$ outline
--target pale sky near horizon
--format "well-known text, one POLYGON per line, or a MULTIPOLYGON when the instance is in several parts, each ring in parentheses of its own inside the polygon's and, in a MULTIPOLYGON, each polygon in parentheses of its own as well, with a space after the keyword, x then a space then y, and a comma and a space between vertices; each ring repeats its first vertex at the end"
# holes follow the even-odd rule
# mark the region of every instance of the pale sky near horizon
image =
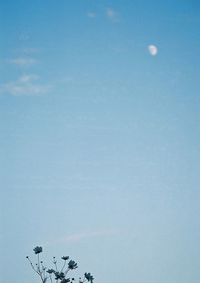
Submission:
POLYGON ((34 256, 32 250, 36 245, 42 245, 48 262, 52 256, 70 255, 81 267, 76 271, 77 277, 87 270, 94 275, 96 283, 118 283, 125 282, 148 283, 196 283, 200 281, 200 193, 199 189, 200 155, 200 2, 193 0, 154 1, 142 0, 72 0, 16 1, 7 0, 0 3, 0 159, 0 192, 1 206, 0 247, 0 282, 5 283, 36 283, 40 281, 32 272, 26 260, 26 255, 34 256))

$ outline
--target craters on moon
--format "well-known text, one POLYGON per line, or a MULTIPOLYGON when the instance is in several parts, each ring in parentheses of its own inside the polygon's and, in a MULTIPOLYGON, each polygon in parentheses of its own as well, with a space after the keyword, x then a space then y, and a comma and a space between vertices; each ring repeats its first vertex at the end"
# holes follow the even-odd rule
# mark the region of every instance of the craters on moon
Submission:
POLYGON ((152 56, 156 56, 158 52, 158 50, 157 46, 156 46, 152 44, 150 45, 148 45, 148 50, 150 55, 152 56))

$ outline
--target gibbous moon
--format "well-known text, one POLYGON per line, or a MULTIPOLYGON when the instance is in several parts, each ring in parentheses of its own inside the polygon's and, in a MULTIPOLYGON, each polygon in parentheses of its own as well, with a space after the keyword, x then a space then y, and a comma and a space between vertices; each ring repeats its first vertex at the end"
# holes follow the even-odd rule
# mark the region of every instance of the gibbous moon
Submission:
POLYGON ((148 50, 151 56, 156 56, 158 52, 158 48, 154 45, 149 45, 148 48, 148 50))

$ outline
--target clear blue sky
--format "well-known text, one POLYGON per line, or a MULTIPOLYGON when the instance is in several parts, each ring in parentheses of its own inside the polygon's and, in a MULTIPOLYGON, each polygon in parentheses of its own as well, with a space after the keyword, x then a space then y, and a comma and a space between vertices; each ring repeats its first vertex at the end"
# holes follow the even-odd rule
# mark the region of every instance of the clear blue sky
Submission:
POLYGON ((195 283, 200 281, 200 193, 199 189, 200 131, 200 5, 198 0, 172 0, 164 1, 130 0, 101 1, 93 0, 54 0, 16 1, 6 0, 0 4, 0 150, 0 197, 1 201, 0 260, 2 283, 35 283, 40 281, 32 272, 25 259, 26 254, 32 255, 32 248, 37 245, 43 245, 45 257, 69 255, 79 262, 80 269, 77 275, 87 270, 93 273, 97 283, 118 283, 125 282, 148 283, 195 283))

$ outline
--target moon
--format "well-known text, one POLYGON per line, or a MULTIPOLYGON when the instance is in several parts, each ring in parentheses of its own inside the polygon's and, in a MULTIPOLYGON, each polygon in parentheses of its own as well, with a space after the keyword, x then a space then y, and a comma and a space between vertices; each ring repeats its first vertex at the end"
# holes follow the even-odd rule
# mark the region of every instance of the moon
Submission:
POLYGON ((148 48, 148 50, 151 56, 156 56, 158 52, 158 48, 154 45, 149 45, 148 48))

